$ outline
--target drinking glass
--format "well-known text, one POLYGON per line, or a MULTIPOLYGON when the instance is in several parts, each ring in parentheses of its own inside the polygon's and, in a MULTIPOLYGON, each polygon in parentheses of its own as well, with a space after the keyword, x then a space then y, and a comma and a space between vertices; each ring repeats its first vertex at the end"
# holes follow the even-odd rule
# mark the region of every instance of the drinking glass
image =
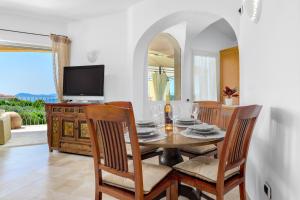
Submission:
POLYGON ((193 103, 192 106, 192 117, 195 119, 194 124, 195 126, 196 123, 196 119, 197 121, 198 117, 200 111, 198 103, 193 103))
POLYGON ((177 104, 173 104, 172 107, 172 111, 173 112, 169 113, 170 120, 171 118, 173 122, 174 127, 176 123, 176 122, 179 118, 181 114, 181 109, 179 105, 177 104))
POLYGON ((157 126, 160 126, 162 124, 163 116, 164 111, 163 108, 162 104, 158 103, 154 103, 156 104, 151 105, 151 112, 153 120, 157 126))

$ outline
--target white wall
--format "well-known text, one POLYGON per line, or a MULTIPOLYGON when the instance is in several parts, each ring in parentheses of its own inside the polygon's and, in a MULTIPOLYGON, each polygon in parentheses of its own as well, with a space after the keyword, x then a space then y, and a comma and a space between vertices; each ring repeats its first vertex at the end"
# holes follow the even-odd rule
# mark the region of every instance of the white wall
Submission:
MULTIPOLYGON (((239 0, 222 1, 214 0, 192 0, 188 2, 179 0, 145 0, 132 7, 125 13, 115 14, 96 19, 73 23, 69 27, 69 34, 73 40, 72 55, 72 64, 88 64, 85 55, 90 50, 99 49, 100 53, 98 63, 103 63, 107 65, 106 95, 108 100, 125 99, 130 99, 134 101, 137 115, 143 112, 143 99, 144 93, 143 72, 146 55, 147 44, 156 34, 173 25, 183 22, 187 13, 199 12, 199 22, 208 15, 212 19, 214 15, 225 18, 232 25, 238 36, 240 49, 241 79, 241 103, 246 104, 258 103, 264 106, 252 139, 247 166, 247 190, 252 200, 265 200, 266 198, 263 192, 263 182, 268 181, 272 187, 273 195, 272 200, 295 200, 300 199, 300 191, 297 186, 300 179, 300 175, 297 170, 300 165, 300 158, 298 154, 300 150, 300 137, 298 133, 300 129, 300 108, 299 104, 300 100, 299 88, 300 82, 300 62, 298 58, 300 50, 300 18, 299 14, 300 6, 299 0, 291 0, 287 3, 283 0, 263 0, 263 12, 261 20, 258 24, 253 24, 246 17, 242 17, 239 29, 239 17, 237 10, 241 3, 239 0)), ((188 91, 184 95, 189 96, 188 91)))
POLYGON ((299 107, 300 97, 299 89, 300 83, 300 62, 299 58, 300 46, 300 0, 291 0, 287 2, 286 0, 264 0, 263 3, 262 17, 258 24, 251 23, 246 17, 242 17, 240 31, 240 39, 239 43, 240 47, 241 71, 241 100, 242 104, 251 104, 255 103, 263 105, 263 110, 260 117, 251 142, 250 147, 249 157, 247 165, 247 189, 252 200, 265 200, 267 199, 263 193, 263 185, 265 181, 269 182, 272 188, 272 200, 296 200, 300 199, 300 192, 299 187, 300 175, 299 171, 300 165, 300 147, 299 143, 300 139, 300 105, 299 107))
MULTIPOLYGON (((42 34, 48 34, 52 33, 57 34, 67 34, 67 23, 56 20, 52 20, 39 18, 35 17, 13 15, 4 13, 0 13, 0 29, 9 29, 19 31, 30 32, 42 34)), ((49 37, 30 35, 25 34, 8 32, 4 31, 0 31, 0 41, 7 41, 15 43, 21 43, 35 45, 45 46, 49 47, 51 43, 49 37)))
POLYGON ((127 44, 127 15, 125 11, 120 13, 113 14, 102 17, 72 23, 68 25, 69 36, 72 40, 71 66, 72 65, 105 64, 105 97, 107 101, 116 100, 131 100, 132 86, 131 78, 132 74, 128 65, 127 44), (89 63, 87 59, 87 53, 91 51, 99 51, 98 60, 94 63, 89 63))
MULTIPOLYGON (((217 0, 208 1, 202 1, 192 0, 188 5, 179 0, 166 0, 162 2, 158 0, 145 0, 129 8, 126 12, 109 15, 102 17, 71 23, 68 29, 69 35, 73 41, 71 63, 74 65, 87 63, 85 56, 88 51, 96 49, 100 49, 99 62, 107 65, 106 90, 105 95, 107 100, 132 100, 139 116, 143 115, 147 93, 145 74, 146 65, 146 59, 148 44, 155 35, 172 26, 186 21, 191 16, 197 16, 197 21, 199 21, 199 27, 204 28, 211 23, 220 18, 214 14, 220 12, 221 16, 232 20, 231 22, 236 28, 238 25, 238 20, 232 16, 237 16, 237 13, 230 13, 233 3, 237 0, 231 0, 225 3, 221 3, 217 0), (211 10, 210 14, 206 13, 211 10), (199 12, 195 12, 200 8, 199 12)), ((188 89, 182 89, 183 98, 191 97, 191 91, 188 89)), ((183 88, 190 88, 186 80, 183 84, 183 88)), ((191 74, 191 70, 185 70, 186 75, 191 74)), ((186 62, 183 66, 189 66, 186 62)), ((185 53, 184 57, 190 56, 185 53)))
MULTIPOLYGON (((209 1, 203 0, 192 0, 187 3, 185 1, 173 0, 167 0, 163 1, 155 0, 147 0, 133 6, 129 10, 129 39, 130 43, 129 50, 131 66, 133 66, 133 87, 135 87, 133 95, 133 102, 139 113, 142 113, 146 103, 144 97, 146 93, 143 80, 144 78, 139 75, 144 73, 145 65, 146 49, 149 42, 156 34, 173 25, 189 20, 191 17, 197 19, 198 27, 203 28, 222 17, 224 17, 237 31, 238 25, 238 13, 233 11, 234 9, 238 9, 239 3, 237 0, 220 1, 214 0, 209 1)), ((191 99, 192 97, 191 81, 185 81, 183 85, 182 94, 182 99, 191 99)), ((185 61, 184 66, 191 66, 190 57, 191 53, 190 49, 186 48, 185 55, 185 61)), ((184 71, 187 77, 191 77, 192 71, 188 69, 184 71)), ((186 41, 186 46, 190 46, 190 41, 186 41)), ((191 35, 187 35, 188 38, 191 35)))

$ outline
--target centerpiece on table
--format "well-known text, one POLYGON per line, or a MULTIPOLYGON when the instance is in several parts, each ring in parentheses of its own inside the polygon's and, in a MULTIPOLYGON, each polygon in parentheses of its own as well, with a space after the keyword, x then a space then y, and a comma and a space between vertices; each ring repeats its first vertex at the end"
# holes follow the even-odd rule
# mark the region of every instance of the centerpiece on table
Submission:
POLYGON ((232 104, 233 106, 233 99, 231 98, 236 97, 238 97, 239 96, 238 91, 236 88, 232 88, 232 89, 227 86, 226 86, 224 90, 223 89, 223 94, 225 97, 225 105, 231 106, 232 104))

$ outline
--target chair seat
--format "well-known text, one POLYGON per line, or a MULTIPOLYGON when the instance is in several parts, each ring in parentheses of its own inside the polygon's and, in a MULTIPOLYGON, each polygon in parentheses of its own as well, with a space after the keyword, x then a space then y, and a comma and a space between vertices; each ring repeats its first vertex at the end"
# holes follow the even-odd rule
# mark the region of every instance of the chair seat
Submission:
MULTIPOLYGON (((174 166, 175 169, 181 172, 198 178, 212 183, 216 183, 217 181, 218 171, 219 159, 217 159, 210 157, 204 156, 200 156, 189 160, 185 162, 180 163, 174 166)), ((225 172, 224 180, 226 180, 235 175, 239 173, 239 167, 232 169, 225 172)))
MULTIPOLYGON (((143 181, 144 190, 144 194, 147 194, 162 180, 172 171, 172 168, 166 166, 147 163, 142 163, 143 181)), ((134 191, 135 187, 135 184, 133 180, 115 175, 107 172, 102 171, 103 177, 103 182, 109 185, 110 185, 122 188, 127 190, 134 191)), ((128 163, 129 165, 129 172, 133 172, 133 165, 132 161, 128 163)))
MULTIPOLYGON (((143 155, 157 150, 158 148, 147 146, 140 146, 141 155, 143 155)), ((126 144, 127 155, 130 156, 132 156, 132 151, 131 146, 130 144, 126 144)))
POLYGON ((217 150, 217 147, 216 146, 212 144, 212 145, 199 146, 191 147, 182 147, 180 150, 190 153, 202 155, 213 151, 217 150))

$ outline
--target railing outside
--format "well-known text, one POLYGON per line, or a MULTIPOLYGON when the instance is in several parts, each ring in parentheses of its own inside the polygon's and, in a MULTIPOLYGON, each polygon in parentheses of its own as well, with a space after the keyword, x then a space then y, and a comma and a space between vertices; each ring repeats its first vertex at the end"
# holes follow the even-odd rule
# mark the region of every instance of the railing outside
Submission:
POLYGON ((17 99, 27 101, 34 102, 40 100, 44 101, 46 103, 55 103, 59 100, 56 97, 42 96, 17 96, 17 99))
POLYGON ((19 97, 12 99, 0 99, 0 109, 4 109, 7 112, 16 112, 20 115, 22 119, 23 125, 39 125, 46 124, 46 116, 45 109, 44 107, 45 103, 53 103, 57 102, 57 99, 53 97, 41 96, 38 97, 32 96, 28 97, 19 97))

